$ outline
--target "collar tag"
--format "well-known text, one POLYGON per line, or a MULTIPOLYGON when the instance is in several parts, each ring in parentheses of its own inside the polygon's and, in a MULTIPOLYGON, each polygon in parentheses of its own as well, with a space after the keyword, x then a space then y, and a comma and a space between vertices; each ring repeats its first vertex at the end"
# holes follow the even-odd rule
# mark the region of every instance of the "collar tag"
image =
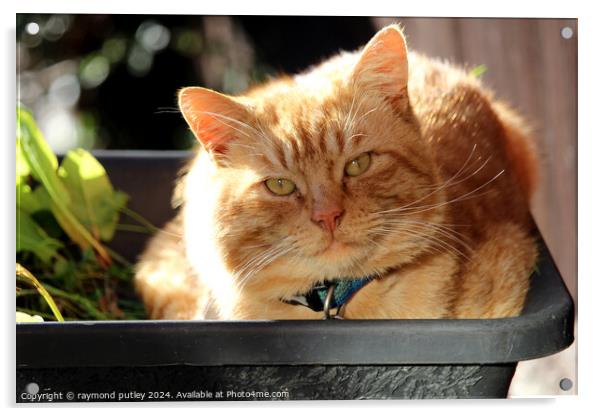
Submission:
POLYGON ((358 279, 336 279, 332 281, 327 281, 322 284, 316 285, 307 293, 303 295, 297 295, 290 299, 284 300, 284 302, 295 305, 303 305, 315 311, 323 311, 330 287, 335 286, 329 306, 332 308, 339 308, 352 298, 356 293, 377 276, 369 276, 358 279))

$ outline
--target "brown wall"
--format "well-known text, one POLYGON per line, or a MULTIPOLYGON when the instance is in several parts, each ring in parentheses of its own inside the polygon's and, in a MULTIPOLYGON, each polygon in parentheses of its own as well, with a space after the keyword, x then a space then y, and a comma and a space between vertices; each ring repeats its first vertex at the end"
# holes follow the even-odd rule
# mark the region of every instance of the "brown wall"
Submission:
POLYGON ((404 18, 374 18, 374 23, 378 28, 393 22, 399 22, 404 26, 409 48, 470 67, 485 64, 488 68, 482 77, 485 83, 493 88, 499 97, 509 102, 529 119, 535 129, 535 136, 541 160, 541 183, 533 201, 533 214, 573 297, 576 298, 577 276, 577 210, 577 19, 496 19, 404 18), (561 29, 569 26, 573 32, 572 38, 566 39, 561 36, 561 29))

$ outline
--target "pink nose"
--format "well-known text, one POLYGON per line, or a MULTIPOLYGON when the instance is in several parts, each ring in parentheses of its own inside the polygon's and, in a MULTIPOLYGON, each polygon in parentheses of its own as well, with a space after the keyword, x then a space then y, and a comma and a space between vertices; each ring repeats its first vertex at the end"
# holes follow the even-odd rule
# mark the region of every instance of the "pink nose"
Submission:
POLYGON ((337 208, 327 208, 321 209, 314 210, 311 217, 312 221, 320 226, 324 229, 333 233, 336 228, 339 224, 342 217, 344 213, 344 210, 337 208))

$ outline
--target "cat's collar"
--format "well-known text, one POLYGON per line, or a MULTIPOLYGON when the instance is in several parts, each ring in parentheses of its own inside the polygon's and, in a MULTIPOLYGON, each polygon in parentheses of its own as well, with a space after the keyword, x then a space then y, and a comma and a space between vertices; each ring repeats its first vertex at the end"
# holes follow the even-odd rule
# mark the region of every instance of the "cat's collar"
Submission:
POLYGON ((340 319, 339 312, 344 305, 361 289, 376 277, 376 275, 372 275, 356 279, 337 279, 318 284, 305 294, 295 296, 290 299, 282 300, 286 303, 305 306, 315 311, 324 311, 325 315, 325 319, 338 318, 340 319), (331 309, 336 309, 335 315, 331 315, 331 309))

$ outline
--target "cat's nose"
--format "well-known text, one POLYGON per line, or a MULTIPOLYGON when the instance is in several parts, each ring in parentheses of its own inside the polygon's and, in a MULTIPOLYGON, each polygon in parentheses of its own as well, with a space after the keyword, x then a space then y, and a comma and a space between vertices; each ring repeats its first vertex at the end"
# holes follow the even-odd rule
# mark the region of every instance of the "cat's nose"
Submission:
POLYGON ((329 208, 317 209, 312 212, 312 221, 324 229, 332 233, 333 233, 339 224, 341 220, 344 213, 344 209, 338 208, 329 208))

